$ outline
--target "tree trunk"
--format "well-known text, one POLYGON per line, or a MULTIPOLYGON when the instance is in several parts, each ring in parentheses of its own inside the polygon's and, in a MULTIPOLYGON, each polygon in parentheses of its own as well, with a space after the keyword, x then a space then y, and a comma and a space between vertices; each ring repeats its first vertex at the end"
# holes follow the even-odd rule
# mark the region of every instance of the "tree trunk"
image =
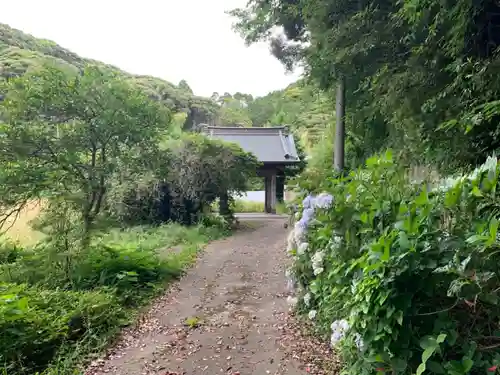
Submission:
POLYGON ((231 213, 229 205, 229 197, 226 191, 220 195, 219 200, 219 214, 224 217, 232 216, 231 215, 231 213))

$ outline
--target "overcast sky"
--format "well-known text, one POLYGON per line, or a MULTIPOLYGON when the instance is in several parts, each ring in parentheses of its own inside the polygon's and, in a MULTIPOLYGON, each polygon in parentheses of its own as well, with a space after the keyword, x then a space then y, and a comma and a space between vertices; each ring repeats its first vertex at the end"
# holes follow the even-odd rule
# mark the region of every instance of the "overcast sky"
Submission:
POLYGON ((132 73, 157 76, 177 84, 181 79, 185 79, 197 95, 209 96, 214 92, 242 92, 260 96, 274 90, 283 88, 298 78, 298 72, 287 76, 282 66, 270 53, 267 44, 262 44, 245 47, 243 40, 230 29, 232 21, 225 11, 245 4, 247 0, 84 0, 1 0, 0 21, 37 37, 50 39, 80 55, 112 64, 132 73))

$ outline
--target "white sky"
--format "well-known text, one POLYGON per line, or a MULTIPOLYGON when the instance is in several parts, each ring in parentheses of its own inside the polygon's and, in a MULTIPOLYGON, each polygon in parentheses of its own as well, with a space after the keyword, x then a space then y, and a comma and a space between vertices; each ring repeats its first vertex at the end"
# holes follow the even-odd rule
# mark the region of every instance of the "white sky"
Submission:
POLYGON ((181 79, 185 79, 197 95, 210 96, 214 91, 234 93, 238 91, 260 96, 285 87, 297 79, 299 74, 286 75, 283 67, 270 53, 267 44, 258 44, 247 48, 240 37, 231 30, 232 20, 224 11, 246 4, 247 0, 89 0, 0 0, 0 23, 4 23, 40 38, 50 39, 80 55, 114 65, 131 73, 156 76, 177 84, 181 79))

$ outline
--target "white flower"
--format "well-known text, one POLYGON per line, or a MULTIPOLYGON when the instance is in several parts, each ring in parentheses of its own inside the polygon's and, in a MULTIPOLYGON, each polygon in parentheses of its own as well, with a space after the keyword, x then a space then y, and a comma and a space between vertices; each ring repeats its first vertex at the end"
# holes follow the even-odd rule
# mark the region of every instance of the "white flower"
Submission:
POLYGON ((296 247, 296 244, 294 230, 292 230, 289 234, 287 240, 287 253, 291 255, 292 255, 296 247))
POLYGON ((342 237, 338 236, 339 235, 334 235, 332 239, 332 243, 333 245, 338 247, 339 246, 342 244, 342 237))
POLYGON ((339 341, 340 341, 345 337, 346 333, 349 329, 349 325, 347 321, 343 319, 342 320, 338 320, 333 322, 331 325, 332 334, 331 337, 331 346, 333 347, 337 345, 339 341))
POLYGON ((355 333, 354 340, 355 344, 358 349, 358 350, 363 351, 364 349, 364 342, 360 334, 359 333, 355 333))
POLYGON ((303 255, 307 251, 309 244, 305 242, 304 243, 300 243, 297 249, 297 254, 299 255, 303 255))
POLYGON ((325 251, 322 250, 318 251, 312 256, 311 261, 314 263, 322 263, 324 258, 325 253, 323 252, 325 251))
POLYGON ((334 332, 333 334, 332 332, 330 343, 332 348, 334 348, 340 341, 343 337, 343 336, 338 333, 334 332))
POLYGON ((320 274, 324 271, 323 265, 323 261, 325 253, 322 250, 317 252, 312 256, 311 260, 312 264, 313 272, 316 276, 320 274))
POLYGON ((312 310, 308 313, 308 317, 310 320, 314 320, 317 314, 317 311, 316 310, 312 310))
POLYGON ((323 272, 324 270, 324 268, 322 267, 316 267, 314 268, 313 269, 313 273, 316 277, 317 276, 323 272))
POLYGON ((298 222, 297 224, 296 222, 293 232, 293 234, 295 242, 298 243, 302 241, 305 238, 306 232, 305 228, 298 222))
POLYGON ((310 293, 306 293, 303 298, 304 304, 308 307, 309 307, 311 298, 311 294, 310 293))

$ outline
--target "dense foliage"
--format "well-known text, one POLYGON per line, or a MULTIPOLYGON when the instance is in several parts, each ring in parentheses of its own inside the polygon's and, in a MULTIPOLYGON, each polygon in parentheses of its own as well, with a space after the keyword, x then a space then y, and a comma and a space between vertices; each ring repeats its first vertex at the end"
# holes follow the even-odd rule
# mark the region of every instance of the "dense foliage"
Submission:
POLYGON ((146 175, 139 173, 128 177, 135 182, 117 185, 111 192, 113 198, 109 210, 121 222, 132 224, 159 222, 172 220, 186 224, 192 224, 198 222, 216 199, 227 192, 237 194, 247 189, 249 179, 254 177, 259 163, 254 156, 242 151, 238 146, 208 139, 201 135, 189 134, 177 139, 172 139, 164 143, 158 158, 157 168, 146 175))
POLYGON ((334 0, 282 0, 271 2, 264 0, 251 0, 246 9, 238 9, 232 12, 238 19, 236 26, 248 43, 270 38, 273 52, 290 68, 299 63, 304 64, 310 78, 327 90, 333 89, 340 78, 345 79, 347 90, 347 115, 348 139, 352 146, 347 162, 355 165, 372 153, 392 146, 403 161, 410 164, 430 162, 444 170, 473 166, 485 160, 486 156, 498 148, 497 134, 499 81, 498 47, 500 43, 497 30, 500 24, 498 3, 494 0, 480 1, 463 0, 448 2, 429 0, 396 1, 390 0, 362 0, 354 2, 334 0), (282 27, 283 34, 276 36, 275 27, 282 27))
POLYGON ((391 153, 369 158, 364 167, 353 171, 346 177, 328 177, 314 194, 303 199, 297 223, 289 239, 289 250, 295 259, 292 274, 299 289, 299 308, 315 321, 320 333, 331 335, 332 346, 342 348, 346 374, 371 374, 375 371, 396 374, 476 374, 495 371, 500 359, 498 352, 500 333, 498 324, 500 313, 498 306, 500 274, 498 254, 498 187, 500 168, 496 158, 491 158, 469 175, 449 179, 434 187, 430 183, 413 184, 408 181, 403 170, 394 163, 391 153))
POLYGON ((104 348, 124 324, 130 323, 138 307, 150 300, 167 282, 181 274, 201 245, 227 232, 231 211, 224 218, 210 214, 210 206, 217 197, 246 189, 248 179, 256 174, 257 160, 236 145, 213 141, 201 135, 183 133, 181 129, 190 128, 216 117, 219 108, 211 99, 195 98, 184 80, 176 87, 158 79, 133 76, 101 63, 84 60, 52 43, 39 40, 0 25, 0 234, 4 233, 18 216, 37 202, 42 208, 32 226, 43 234, 43 240, 31 246, 0 242, 0 372, 11 375, 75 373, 75 369, 88 359, 88 355, 104 348), (210 114, 205 106, 215 109, 210 114), (191 226, 183 227, 173 221, 191 226))

